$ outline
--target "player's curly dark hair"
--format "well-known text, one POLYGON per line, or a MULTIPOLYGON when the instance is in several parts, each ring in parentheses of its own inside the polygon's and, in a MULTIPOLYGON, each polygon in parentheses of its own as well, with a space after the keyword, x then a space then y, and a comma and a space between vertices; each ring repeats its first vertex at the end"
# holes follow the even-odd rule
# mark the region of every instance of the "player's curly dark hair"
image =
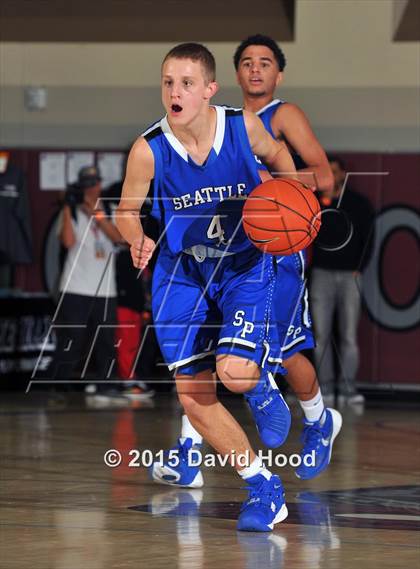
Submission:
POLYGON ((249 36, 249 37, 242 41, 236 50, 233 58, 235 69, 238 70, 239 65, 242 54, 244 50, 248 47, 252 45, 260 45, 268 47, 273 53, 279 67, 279 71, 283 71, 286 65, 286 59, 284 53, 274 40, 268 36, 260 34, 249 36))
POLYGON ((208 49, 208 48, 201 44, 192 42, 179 44, 170 50, 165 57, 162 63, 162 66, 169 58, 180 59, 190 59, 193 61, 199 61, 203 67, 206 76, 209 82, 215 81, 216 69, 216 63, 213 54, 208 49))

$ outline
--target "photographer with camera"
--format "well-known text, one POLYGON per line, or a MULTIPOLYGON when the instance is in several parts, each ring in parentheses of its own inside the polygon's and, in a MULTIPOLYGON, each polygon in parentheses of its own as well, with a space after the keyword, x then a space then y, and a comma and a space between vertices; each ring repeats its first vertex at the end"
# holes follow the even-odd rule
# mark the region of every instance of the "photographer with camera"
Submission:
POLYGON ((79 173, 77 183, 69 188, 66 193, 58 233, 61 242, 67 251, 60 283, 60 298, 54 320, 57 334, 57 346, 54 358, 48 370, 50 379, 85 379, 86 369, 91 369, 92 357, 95 364, 95 378, 101 381, 115 376, 115 336, 116 310, 115 245, 123 241, 119 232, 111 220, 110 212, 103 208, 100 198, 102 189, 99 171, 95 166, 82 167, 79 173))

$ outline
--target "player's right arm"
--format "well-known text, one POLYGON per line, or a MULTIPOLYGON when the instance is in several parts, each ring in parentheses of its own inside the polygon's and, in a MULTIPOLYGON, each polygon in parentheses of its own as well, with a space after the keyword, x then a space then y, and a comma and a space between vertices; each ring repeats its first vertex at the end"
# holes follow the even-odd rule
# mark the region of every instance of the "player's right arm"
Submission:
POLYGON ((323 191, 331 192, 334 184, 332 173, 327 157, 320 143, 316 137, 306 116, 302 110, 296 105, 290 103, 286 103, 278 107, 271 120, 271 126, 275 135, 286 139, 289 144, 305 163, 307 167, 299 171, 301 181, 316 189, 323 191))
POLYGON ((129 244, 134 266, 141 269, 145 268, 153 253, 156 244, 144 234, 140 219, 140 211, 150 187, 150 183, 154 176, 154 159, 152 151, 146 140, 140 137, 134 144, 129 154, 121 198, 116 213, 116 224, 121 234, 129 244))
POLYGON ((269 166, 271 171, 282 177, 292 178, 296 178, 296 171, 293 160, 287 148, 286 144, 282 141, 277 141, 268 133, 259 117, 253 113, 248 111, 243 111, 244 121, 249 140, 253 153, 260 158, 263 162, 269 166))

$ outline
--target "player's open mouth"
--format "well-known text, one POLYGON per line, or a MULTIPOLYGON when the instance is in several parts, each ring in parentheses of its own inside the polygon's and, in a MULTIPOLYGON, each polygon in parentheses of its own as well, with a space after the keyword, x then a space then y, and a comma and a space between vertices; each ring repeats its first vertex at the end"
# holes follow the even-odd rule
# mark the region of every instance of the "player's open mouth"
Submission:
POLYGON ((184 109, 181 106, 174 104, 175 105, 171 105, 171 109, 173 113, 179 113, 184 109))

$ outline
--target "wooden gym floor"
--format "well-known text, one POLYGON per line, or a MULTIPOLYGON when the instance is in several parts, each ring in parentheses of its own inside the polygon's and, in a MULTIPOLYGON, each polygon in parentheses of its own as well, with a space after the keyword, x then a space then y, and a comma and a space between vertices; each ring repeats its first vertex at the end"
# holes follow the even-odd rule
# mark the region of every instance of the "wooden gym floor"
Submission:
MULTIPOLYGON (((79 393, 53 395, 39 392, 26 394, 2 394, 0 406, 1 515, 0 522, 0 566, 6 569, 122 569, 147 568, 212 569, 216 568, 309 569, 420 568, 420 430, 418 409, 408 405, 367 406, 364 413, 345 408, 343 430, 336 442, 331 465, 318 479, 305 482, 296 478, 291 467, 275 468, 285 485, 290 516, 270 534, 242 533, 235 531, 235 521, 246 492, 240 489, 243 484, 229 467, 204 468, 205 487, 195 490, 175 489, 150 482, 146 467, 127 467, 128 453, 131 449, 158 451, 170 447, 176 439, 179 426, 179 409, 174 396, 156 396, 152 403, 120 406, 116 402, 103 407, 79 393), (107 449, 118 449, 125 458, 118 468, 106 467, 103 457, 107 449)), ((228 397, 225 402, 247 430, 255 447, 260 449, 252 419, 240 397, 228 397)), ((293 430, 285 447, 273 454, 290 454, 299 450, 300 412, 295 405, 293 430)), ((148 453, 143 453, 140 460, 147 462, 148 453)))

